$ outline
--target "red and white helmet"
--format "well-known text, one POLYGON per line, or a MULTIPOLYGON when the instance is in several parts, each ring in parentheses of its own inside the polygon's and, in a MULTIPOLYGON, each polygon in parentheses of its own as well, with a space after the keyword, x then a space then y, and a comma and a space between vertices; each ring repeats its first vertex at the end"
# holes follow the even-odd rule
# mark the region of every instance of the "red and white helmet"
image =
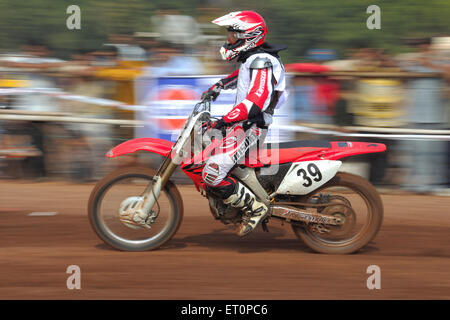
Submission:
POLYGON ((228 40, 222 47, 220 51, 223 60, 232 60, 241 53, 252 49, 263 44, 268 30, 265 21, 258 13, 251 11, 240 11, 236 12, 232 12, 211 22, 220 26, 226 27, 228 31, 232 33, 233 39, 228 38, 228 40))

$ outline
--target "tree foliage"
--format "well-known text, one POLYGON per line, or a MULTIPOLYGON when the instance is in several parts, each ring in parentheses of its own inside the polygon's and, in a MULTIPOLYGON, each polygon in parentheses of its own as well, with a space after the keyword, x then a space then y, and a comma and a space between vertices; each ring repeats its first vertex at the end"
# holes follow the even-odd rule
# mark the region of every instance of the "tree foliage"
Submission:
POLYGON ((264 1, 256 0, 224 0, 220 1, 196 0, 131 0, 123 1, 101 0, 29 0, 25 1, 9 0, 0 0, 0 51, 17 51, 23 43, 43 43, 49 46, 55 55, 64 57, 81 50, 94 50, 100 47, 111 33, 133 33, 137 31, 151 31, 150 17, 160 10, 176 9, 182 14, 198 16, 200 11, 196 9, 216 4, 224 14, 230 11, 245 10, 255 10, 263 15, 269 27, 269 41, 288 45, 289 50, 283 55, 287 61, 296 61, 303 56, 308 49, 317 48, 335 49, 342 57, 348 49, 365 46, 384 48, 390 52, 398 52, 405 49, 403 42, 405 38, 450 35, 450 2, 445 0, 381 0, 374 4, 372 0, 268 0, 264 1), (68 30, 66 26, 67 7, 73 3, 81 7, 81 30, 68 30), (366 26, 366 21, 369 16, 366 12, 367 6, 377 4, 381 9, 381 30, 369 30, 366 26))

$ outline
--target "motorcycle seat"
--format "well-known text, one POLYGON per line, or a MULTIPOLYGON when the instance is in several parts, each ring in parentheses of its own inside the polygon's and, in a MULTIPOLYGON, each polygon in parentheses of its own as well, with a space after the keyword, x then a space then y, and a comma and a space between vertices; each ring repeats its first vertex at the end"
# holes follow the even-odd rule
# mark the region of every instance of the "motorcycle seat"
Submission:
POLYGON ((317 140, 306 140, 302 141, 295 141, 276 143, 268 143, 263 145, 258 151, 254 150, 249 154, 245 161, 245 165, 251 167, 255 167, 292 162, 309 153, 331 148, 331 144, 329 141, 317 140))

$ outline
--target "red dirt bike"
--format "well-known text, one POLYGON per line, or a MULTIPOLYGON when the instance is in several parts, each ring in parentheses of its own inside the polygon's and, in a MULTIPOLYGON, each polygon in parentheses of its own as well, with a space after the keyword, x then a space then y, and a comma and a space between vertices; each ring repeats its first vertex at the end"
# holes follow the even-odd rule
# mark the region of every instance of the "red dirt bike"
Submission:
MULTIPOLYGON (((381 199, 375 188, 366 180, 358 176, 338 171, 342 163, 340 159, 355 155, 386 151, 386 145, 377 143, 353 142, 295 141, 276 144, 265 144, 256 152, 248 154, 242 164, 235 166, 231 173, 234 178, 238 179, 256 194, 270 209, 270 217, 262 222, 262 228, 267 231, 267 225, 270 220, 277 219, 290 224, 296 236, 312 249, 322 253, 345 254, 357 251, 368 244, 376 235, 381 227, 383 216, 383 207, 381 199)), ((206 160, 197 155, 209 153, 192 151, 193 142, 208 135, 205 124, 210 122, 210 102, 202 101, 195 106, 175 143, 155 138, 140 138, 127 141, 110 150, 106 156, 112 158, 142 150, 163 156, 164 160, 158 170, 144 167, 129 167, 116 170, 97 183, 90 196, 88 210, 90 222, 97 235, 106 243, 119 250, 134 251, 152 250, 160 247, 172 238, 180 226, 183 216, 183 202, 179 191, 170 178, 178 166, 193 180, 196 187, 209 201, 210 210, 214 218, 225 224, 239 224, 243 214, 237 209, 224 205, 222 201, 207 192, 200 175, 194 173, 201 172, 206 160), (138 215, 145 223, 138 225, 120 218, 138 215)), ((201 142, 202 150, 214 150, 222 139, 206 139, 201 142)))

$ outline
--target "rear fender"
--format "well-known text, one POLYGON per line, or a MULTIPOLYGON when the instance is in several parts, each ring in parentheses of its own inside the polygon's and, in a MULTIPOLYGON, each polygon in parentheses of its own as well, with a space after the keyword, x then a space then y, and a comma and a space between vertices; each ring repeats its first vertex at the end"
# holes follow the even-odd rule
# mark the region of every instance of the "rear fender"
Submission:
POLYGON ((137 138, 122 143, 113 148, 107 153, 107 157, 112 158, 126 154, 133 153, 139 151, 146 151, 164 156, 164 157, 168 156, 174 143, 164 140, 156 138, 137 138))
POLYGON ((330 143, 332 148, 325 148, 313 153, 309 153, 295 160, 297 161, 330 160, 337 160, 351 156, 374 153, 382 152, 386 151, 386 145, 381 143, 361 142, 352 142, 334 141, 330 143))

